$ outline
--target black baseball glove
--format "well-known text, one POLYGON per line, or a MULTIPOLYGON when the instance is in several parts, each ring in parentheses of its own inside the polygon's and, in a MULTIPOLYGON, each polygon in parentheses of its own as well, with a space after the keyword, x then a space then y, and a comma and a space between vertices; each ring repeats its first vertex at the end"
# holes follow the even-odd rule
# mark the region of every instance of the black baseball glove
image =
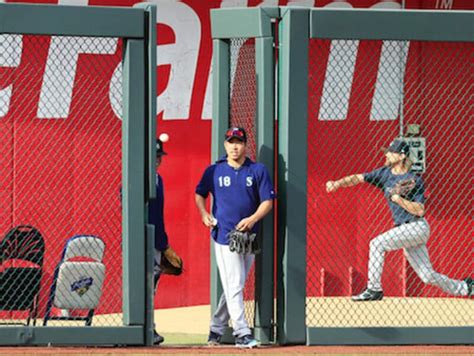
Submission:
POLYGON ((416 181, 413 179, 406 179, 400 181, 395 184, 390 193, 391 196, 396 195, 398 195, 404 198, 408 196, 413 189, 414 189, 416 185, 416 181))
POLYGON ((231 231, 227 234, 229 241, 229 247, 230 251, 235 252, 242 255, 257 254, 260 252, 260 249, 257 242, 257 234, 247 231, 240 231, 235 229, 231 231))
POLYGON ((180 275, 183 271, 183 261, 170 246, 164 251, 163 251, 161 255, 160 267, 162 274, 176 275, 176 276, 180 275))

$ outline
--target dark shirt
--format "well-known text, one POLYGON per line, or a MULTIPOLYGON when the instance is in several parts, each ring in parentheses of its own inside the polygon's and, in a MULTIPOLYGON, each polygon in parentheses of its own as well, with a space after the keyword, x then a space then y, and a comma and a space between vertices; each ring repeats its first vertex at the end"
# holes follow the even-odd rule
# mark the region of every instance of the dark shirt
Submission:
MULTIPOLYGON (((248 217, 254 213, 262 202, 267 200, 271 200, 275 198, 275 192, 267 169, 263 164, 254 162, 247 157, 242 166, 237 169, 228 164, 225 156, 214 164, 208 167, 205 171, 199 183, 196 188, 195 193, 207 199, 210 192, 213 196, 213 216, 218 220, 217 227, 212 230, 212 236, 217 243, 225 245, 229 244, 227 234, 244 218, 248 217)), ((258 224, 256 224, 251 231, 256 232, 258 228, 258 224)))
POLYGON ((164 251, 168 246, 168 237, 165 229, 164 214, 164 188, 163 181, 160 175, 158 173, 156 176, 156 198, 149 201, 149 205, 148 212, 148 219, 149 223, 155 225, 155 247, 157 250, 164 251))
POLYGON ((393 174, 390 167, 383 167, 370 172, 363 174, 365 181, 379 188, 384 191, 384 195, 387 200, 389 207, 391 211, 393 220, 396 226, 419 219, 419 217, 410 213, 397 204, 391 201, 391 191, 397 182, 408 179, 414 179, 416 183, 415 188, 404 198, 410 201, 424 203, 426 198, 424 197, 425 189, 423 179, 419 176, 411 172, 408 172, 404 174, 398 175, 393 174))

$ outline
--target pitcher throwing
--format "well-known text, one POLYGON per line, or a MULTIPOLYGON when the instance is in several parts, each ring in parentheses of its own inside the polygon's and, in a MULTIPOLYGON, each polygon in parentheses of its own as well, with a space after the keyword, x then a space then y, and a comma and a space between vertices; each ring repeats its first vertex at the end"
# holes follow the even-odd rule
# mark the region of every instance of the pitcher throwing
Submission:
POLYGON ((435 285, 447 293, 458 296, 472 296, 473 280, 470 276, 462 280, 455 280, 439 273, 434 270, 430 261, 426 244, 430 235, 430 228, 425 218, 425 199, 424 194, 425 190, 422 178, 410 172, 411 162, 409 158, 410 149, 408 144, 400 139, 395 139, 385 151, 386 160, 385 166, 368 173, 351 175, 335 181, 328 181, 325 188, 328 193, 333 192, 343 187, 351 187, 363 182, 367 182, 383 190, 393 217, 395 227, 371 240, 369 249, 368 286, 361 294, 351 297, 355 301, 374 301, 383 299, 383 291, 381 283, 385 252, 403 249, 406 257, 410 264, 424 283, 435 285))

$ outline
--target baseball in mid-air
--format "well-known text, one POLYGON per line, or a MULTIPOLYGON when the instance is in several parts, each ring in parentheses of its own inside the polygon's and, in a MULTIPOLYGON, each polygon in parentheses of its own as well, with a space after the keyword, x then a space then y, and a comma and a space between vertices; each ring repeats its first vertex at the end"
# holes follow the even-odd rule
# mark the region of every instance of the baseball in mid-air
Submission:
POLYGON ((161 133, 159 137, 160 141, 165 142, 167 142, 169 139, 169 135, 166 133, 161 133))

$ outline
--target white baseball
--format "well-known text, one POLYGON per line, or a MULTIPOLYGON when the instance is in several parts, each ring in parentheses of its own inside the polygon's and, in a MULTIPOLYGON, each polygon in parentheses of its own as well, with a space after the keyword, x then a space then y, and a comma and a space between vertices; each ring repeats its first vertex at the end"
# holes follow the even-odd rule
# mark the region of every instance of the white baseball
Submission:
POLYGON ((162 133, 161 135, 160 133, 159 140, 163 142, 167 142, 169 139, 169 135, 166 133, 162 133))

